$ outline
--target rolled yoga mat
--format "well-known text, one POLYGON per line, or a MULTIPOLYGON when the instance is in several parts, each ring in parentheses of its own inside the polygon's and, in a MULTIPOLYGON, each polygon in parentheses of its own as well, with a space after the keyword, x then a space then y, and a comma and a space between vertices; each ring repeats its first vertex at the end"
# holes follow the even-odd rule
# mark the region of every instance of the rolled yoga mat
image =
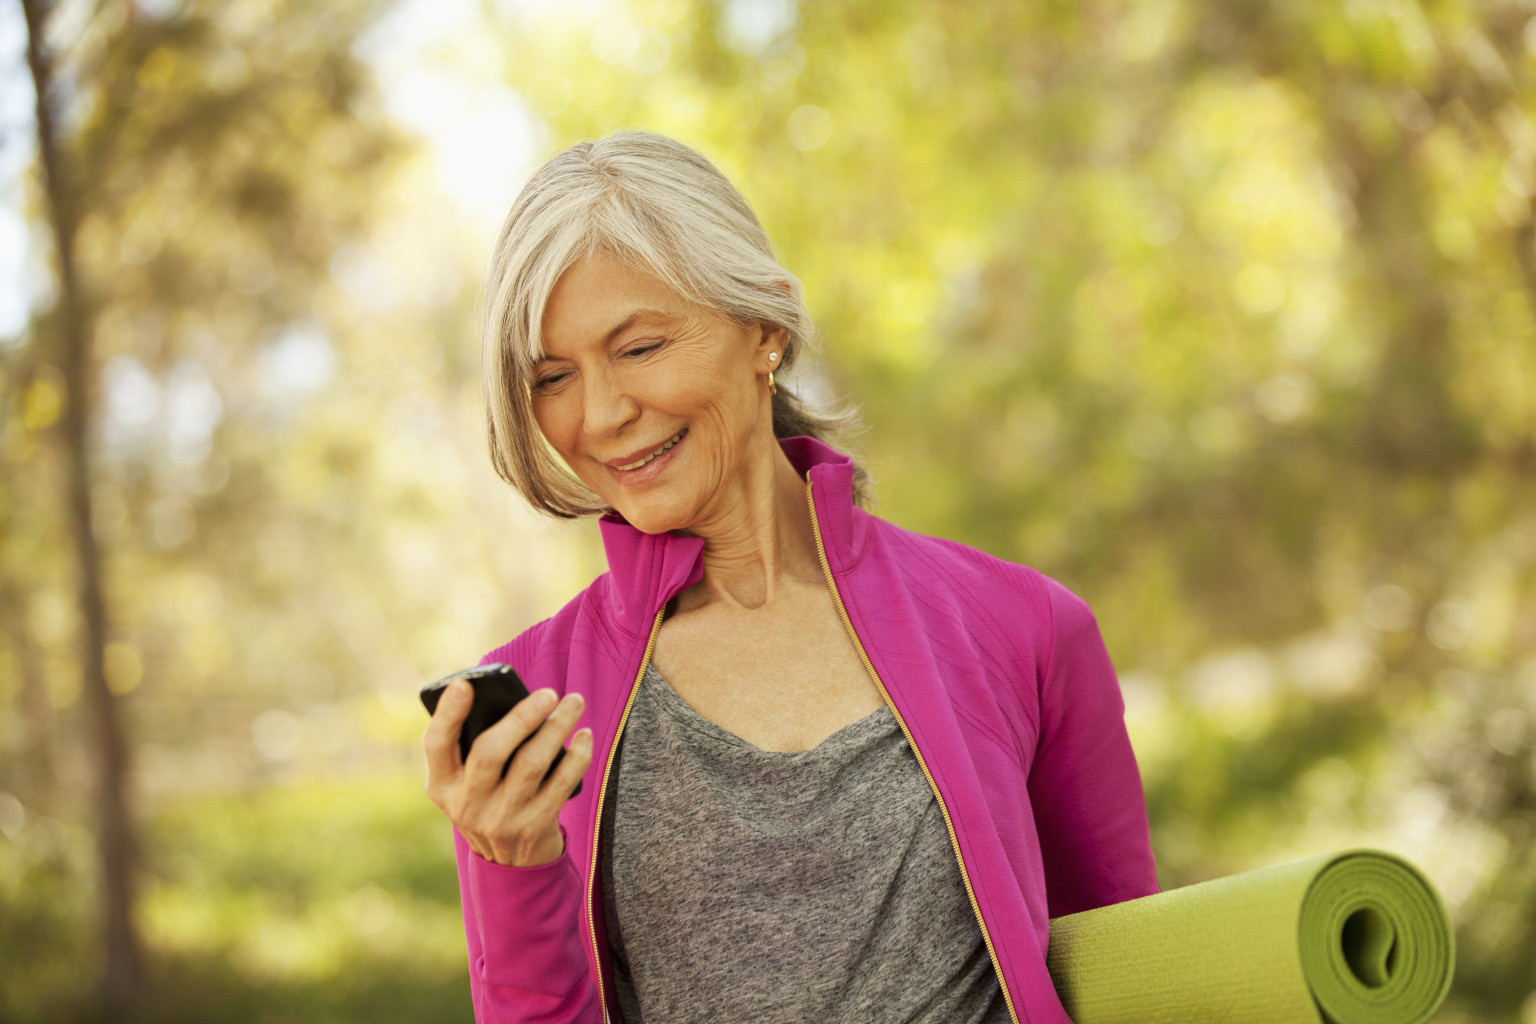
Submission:
POLYGON ((1356 849, 1222 878, 1051 920, 1047 962, 1057 991, 1076 1024, 1425 1024, 1449 991, 1454 967, 1454 935, 1446 909, 1431 883, 1408 861, 1384 851, 1356 849))

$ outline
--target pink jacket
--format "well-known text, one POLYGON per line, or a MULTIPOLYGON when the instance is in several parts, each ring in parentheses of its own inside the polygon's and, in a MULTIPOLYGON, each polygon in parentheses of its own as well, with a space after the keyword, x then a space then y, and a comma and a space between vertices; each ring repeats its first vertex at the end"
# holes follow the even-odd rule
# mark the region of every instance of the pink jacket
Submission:
MULTIPOLYGON (((1084 602, 1051 578, 954 542, 914 534, 875 517, 851 503, 851 460, 816 440, 800 437, 779 442, 804 478, 827 579, 854 643, 872 670, 939 799, 967 888, 1015 1022, 1070 1024, 1046 970, 1048 919, 1158 892, 1141 780, 1124 725, 1122 695, 1094 619, 1084 602)), ((522 868, 486 862, 455 835, 474 1006, 477 1022, 600 1022, 617 1013, 595 857, 603 791, 614 769, 613 752, 669 599, 701 578, 702 539, 674 534, 646 535, 611 513, 600 523, 610 569, 557 613, 481 659, 512 664, 532 689, 577 690, 587 698, 583 722, 594 731, 594 759, 581 791, 560 813, 566 852, 551 865, 522 868)))

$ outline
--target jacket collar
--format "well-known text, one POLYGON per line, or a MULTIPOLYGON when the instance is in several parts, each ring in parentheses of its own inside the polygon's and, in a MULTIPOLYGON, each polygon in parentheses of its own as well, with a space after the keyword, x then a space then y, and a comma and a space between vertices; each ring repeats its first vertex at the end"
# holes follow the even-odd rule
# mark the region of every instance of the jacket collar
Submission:
MULTIPOLYGON (((647 535, 614 511, 601 516, 600 527, 610 575, 609 595, 621 625, 633 633, 647 635, 656 612, 677 593, 698 582, 702 575, 703 538, 672 532, 647 535)), ((778 444, 800 476, 810 482, 824 545, 834 570, 839 570, 852 563, 856 537, 854 509, 852 501, 853 460, 811 436, 781 438, 778 444)))

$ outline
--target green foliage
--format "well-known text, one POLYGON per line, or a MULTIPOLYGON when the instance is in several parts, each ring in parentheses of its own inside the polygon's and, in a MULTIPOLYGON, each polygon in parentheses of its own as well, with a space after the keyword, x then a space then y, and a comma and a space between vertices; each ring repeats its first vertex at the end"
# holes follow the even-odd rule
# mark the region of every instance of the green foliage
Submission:
MULTIPOLYGON (((142 1019, 169 1024, 200 1024, 211 1017, 230 1022, 333 1022, 471 1019, 463 934, 450 834, 437 811, 422 798, 415 775, 341 784, 267 788, 236 795, 187 797, 169 801, 148 817, 146 841, 152 870, 144 881, 139 915, 151 948, 150 985, 142 1019)), ((0 1020, 54 1023, 86 1012, 82 998, 93 958, 79 955, 89 948, 88 859, 67 868, 18 844, 0 845, 5 891, 0 894, 0 952, 4 952, 6 985, 0 991, 0 1020)))
POLYGON ((71 863, 64 855, 61 827, 48 831, 34 830, 35 846, 9 842, 0 844, 0 953, 6 984, 0 987, 0 1021, 41 1021, 59 1018, 61 1005, 67 1005, 81 985, 81 970, 93 968, 95 959, 80 956, 89 945, 82 935, 82 924, 91 918, 90 887, 80 884, 81 875, 89 876, 89 861, 71 863))
MULTIPOLYGON (((1213 4, 1186 1, 749 4, 668 0, 640 5, 484 5, 479 22, 435 45, 435 70, 515 88, 547 126, 546 150, 628 125, 670 132, 708 152, 743 188, 808 296, 824 345, 785 385, 852 397, 871 427, 855 444, 874 473, 880 515, 1041 568, 1090 600, 1120 670, 1165 887, 1353 843, 1397 848, 1425 867, 1453 908, 1462 963, 1443 1021, 1513 1021, 1528 1006, 1536 939, 1536 270, 1536 25, 1527 6, 1508 2, 1213 4)), ((473 313, 484 237, 448 223, 425 165, 378 109, 370 70, 351 55, 373 4, 195 4, 161 22, 107 2, 77 48, 72 149, 84 219, 78 240, 109 397, 95 487, 118 638, 108 660, 133 726, 151 826, 143 910, 168 1019, 195 1019, 200 1000, 253 1020, 427 1017, 464 1002, 451 867, 414 789, 309 790, 297 781, 400 768, 422 724, 410 692, 546 615, 601 566, 591 532, 512 517, 481 456, 473 313), (213 429, 178 441, 166 418, 110 415, 110 397, 143 378, 171 396, 216 395, 213 429), (420 962, 356 923, 385 904, 396 927, 421 925, 420 962), (329 370, 281 383, 291 362, 329 370)), ((0 1012, 43 1020, 83 942, 89 857, 70 801, 82 793, 70 604, 48 435, 63 393, 47 355, 54 325, 44 312, 19 344, 1 348, 0 771, 28 813, 23 842, 2 841, 0 952, 36 978, 0 1012)))

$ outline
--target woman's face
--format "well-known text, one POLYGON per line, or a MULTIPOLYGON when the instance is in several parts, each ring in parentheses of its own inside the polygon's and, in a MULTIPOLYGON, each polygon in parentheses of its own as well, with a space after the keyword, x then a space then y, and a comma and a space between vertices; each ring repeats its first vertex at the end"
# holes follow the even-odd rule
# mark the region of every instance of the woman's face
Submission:
POLYGON ((773 441, 764 373, 774 366, 767 353, 783 354, 783 330, 772 325, 740 327, 686 301, 662 281, 603 254, 574 263, 559 279, 547 305, 542 324, 544 356, 534 368, 532 406, 538 426, 575 475, 634 526, 649 534, 686 528, 720 513, 751 444, 773 441))

